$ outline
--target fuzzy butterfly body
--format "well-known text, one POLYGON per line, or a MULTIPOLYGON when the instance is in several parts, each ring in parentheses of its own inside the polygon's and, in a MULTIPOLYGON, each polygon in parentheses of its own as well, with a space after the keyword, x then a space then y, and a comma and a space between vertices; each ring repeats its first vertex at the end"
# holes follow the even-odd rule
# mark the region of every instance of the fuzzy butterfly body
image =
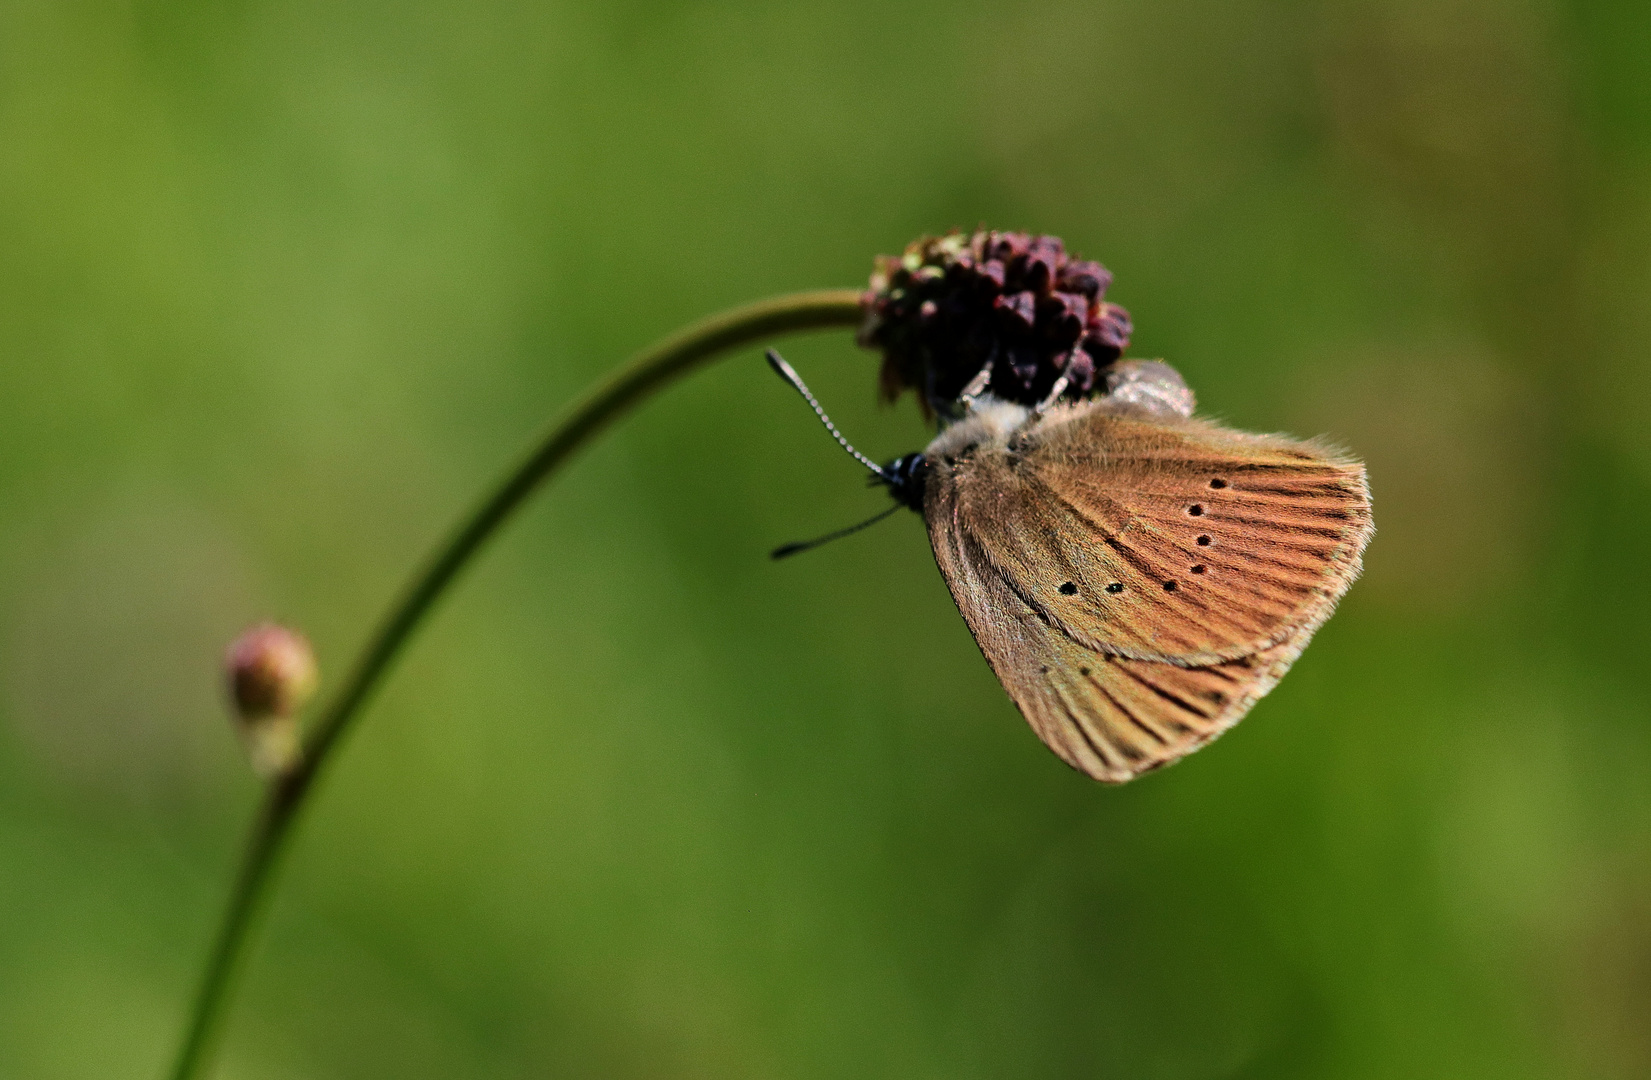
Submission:
POLYGON ((1191 400, 1115 392, 1106 397, 1037 411, 984 398, 925 449, 922 508, 939 568, 984 656, 1041 739, 1066 762, 1099 780, 1118 783, 1178 759, 1233 726, 1282 676, 1359 572, 1361 554, 1373 528, 1363 465, 1319 443, 1244 433, 1191 417, 1191 400))

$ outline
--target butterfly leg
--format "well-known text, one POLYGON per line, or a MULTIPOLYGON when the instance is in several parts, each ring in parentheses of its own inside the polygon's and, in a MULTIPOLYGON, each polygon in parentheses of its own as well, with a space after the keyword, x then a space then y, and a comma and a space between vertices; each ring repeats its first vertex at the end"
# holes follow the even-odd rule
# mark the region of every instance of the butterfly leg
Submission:
POLYGON ((1069 386, 1070 382, 1068 376, 1062 375, 1055 382, 1046 398, 1034 408, 1033 413, 1040 414, 1044 412, 1055 403, 1069 386))
POLYGON ((989 384, 995 360, 989 360, 961 391, 959 398, 964 407, 965 411, 971 411, 975 401, 985 390, 989 384))

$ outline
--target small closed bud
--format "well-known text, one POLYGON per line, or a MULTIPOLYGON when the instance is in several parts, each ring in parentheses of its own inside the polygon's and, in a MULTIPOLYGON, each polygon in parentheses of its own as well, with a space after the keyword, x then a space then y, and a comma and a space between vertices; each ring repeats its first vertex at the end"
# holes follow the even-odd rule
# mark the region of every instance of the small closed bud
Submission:
POLYGON ((230 691, 238 713, 242 719, 255 719, 271 715, 293 715, 306 703, 317 684, 317 666, 309 643, 303 635, 273 623, 264 623, 245 632, 230 646, 227 658, 230 691))
POLYGON ((317 661, 305 636, 273 623, 264 623, 245 632, 232 643, 225 658, 228 687, 239 728, 255 770, 266 779, 286 772, 297 762, 301 744, 297 714, 315 690, 318 679, 317 661))

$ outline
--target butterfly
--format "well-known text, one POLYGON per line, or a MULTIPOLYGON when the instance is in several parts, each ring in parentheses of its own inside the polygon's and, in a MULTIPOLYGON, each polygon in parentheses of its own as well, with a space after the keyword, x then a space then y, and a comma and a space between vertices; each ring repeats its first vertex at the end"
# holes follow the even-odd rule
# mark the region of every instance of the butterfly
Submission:
POLYGON ((1123 361, 1110 367, 1103 396, 1031 407, 966 388, 952 420, 924 450, 879 466, 849 446, 790 366, 770 349, 769 364, 803 395, 836 439, 886 487, 897 504, 874 519, 813 542, 777 549, 776 558, 855 531, 905 506, 922 513, 940 573, 987 662, 1040 739, 1069 765, 1102 782, 1121 783, 1186 756, 1234 725, 1279 681, 1360 572, 1362 553, 1373 531, 1366 471, 1359 461, 1323 442, 1241 432, 1195 416, 1193 395, 1172 367, 1159 361, 1123 361))

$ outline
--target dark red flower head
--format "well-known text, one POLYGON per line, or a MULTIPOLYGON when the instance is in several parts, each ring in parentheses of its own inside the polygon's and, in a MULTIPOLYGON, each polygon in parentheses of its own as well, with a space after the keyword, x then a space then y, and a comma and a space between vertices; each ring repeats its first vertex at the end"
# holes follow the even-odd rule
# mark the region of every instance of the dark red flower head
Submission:
POLYGON ((1105 388, 1100 372, 1121 356, 1132 330, 1127 311, 1102 299, 1112 277, 1100 263, 1071 258, 1056 237, 984 230, 918 239, 899 258, 880 256, 863 301, 865 316, 858 338, 861 345, 882 350, 881 387, 890 400, 912 387, 926 408, 950 416, 961 392, 989 364, 992 371, 987 389, 997 397, 1032 406, 1046 399, 1060 376, 1068 380, 1061 399, 1076 400, 1105 388))

